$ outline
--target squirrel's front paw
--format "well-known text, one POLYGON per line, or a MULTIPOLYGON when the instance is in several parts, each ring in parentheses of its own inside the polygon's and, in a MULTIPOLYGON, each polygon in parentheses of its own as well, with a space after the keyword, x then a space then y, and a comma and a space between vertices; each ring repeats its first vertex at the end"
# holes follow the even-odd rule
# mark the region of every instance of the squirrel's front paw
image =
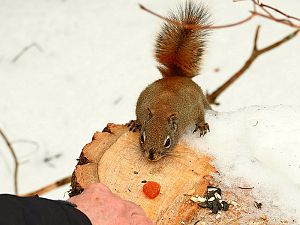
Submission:
POLYGON ((141 128, 141 125, 136 122, 138 121, 134 120, 131 120, 131 122, 130 120, 128 124, 127 122, 127 126, 129 127, 129 131, 136 132, 138 129, 140 132, 141 128))
POLYGON ((203 122, 199 124, 196 124, 196 127, 194 131, 192 132, 194 133, 199 130, 200 134, 200 137, 203 136, 208 132, 210 132, 209 125, 208 123, 204 122, 203 122))

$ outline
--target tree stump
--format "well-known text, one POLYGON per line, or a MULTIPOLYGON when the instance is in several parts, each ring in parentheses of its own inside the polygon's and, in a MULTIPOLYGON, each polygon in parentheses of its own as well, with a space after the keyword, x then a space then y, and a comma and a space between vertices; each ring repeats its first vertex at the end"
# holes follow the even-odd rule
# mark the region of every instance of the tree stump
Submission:
POLYGON ((85 187, 94 182, 101 182, 108 186, 113 192, 122 198, 134 202, 142 207, 146 213, 156 225, 189 224, 242 224, 245 219, 248 225, 251 218, 254 221, 260 221, 255 224, 267 224, 268 220, 255 216, 249 217, 249 212, 253 211, 253 198, 249 195, 245 195, 244 190, 225 190, 225 196, 231 197, 240 202, 239 209, 232 207, 223 215, 221 220, 206 209, 202 209, 190 200, 190 194, 202 196, 207 190, 207 186, 214 182, 211 175, 218 172, 211 163, 212 158, 208 155, 202 154, 190 148, 183 143, 179 143, 171 156, 165 157, 156 162, 152 162, 146 159, 141 153, 139 143, 139 132, 129 132, 127 125, 119 125, 110 124, 101 132, 96 132, 93 137, 91 142, 84 147, 72 176, 70 196, 76 195, 82 192, 85 187), (159 183, 161 187, 161 193, 154 199, 150 199, 145 196, 142 190, 145 181, 154 181, 159 183))

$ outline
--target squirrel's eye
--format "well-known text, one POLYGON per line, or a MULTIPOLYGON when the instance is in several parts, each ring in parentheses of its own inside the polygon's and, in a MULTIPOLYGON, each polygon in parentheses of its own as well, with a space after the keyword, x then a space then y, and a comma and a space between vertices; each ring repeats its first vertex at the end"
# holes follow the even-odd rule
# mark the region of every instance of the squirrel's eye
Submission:
POLYGON ((168 149, 169 148, 171 147, 171 140, 169 135, 168 135, 164 142, 164 147, 168 149))
POLYGON ((143 131, 140 137, 140 141, 143 145, 144 144, 146 136, 145 133, 145 131, 143 131))

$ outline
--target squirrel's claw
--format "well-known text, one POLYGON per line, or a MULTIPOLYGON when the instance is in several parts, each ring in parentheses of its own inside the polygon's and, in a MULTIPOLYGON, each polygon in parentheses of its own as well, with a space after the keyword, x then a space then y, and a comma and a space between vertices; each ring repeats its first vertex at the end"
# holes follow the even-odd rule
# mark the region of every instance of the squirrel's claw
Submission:
POLYGON ((196 123, 196 127, 194 131, 192 132, 194 133, 199 130, 200 134, 200 137, 203 136, 208 132, 210 132, 209 125, 208 123, 204 122, 203 123, 197 124, 196 123))
POLYGON ((129 123, 125 124, 129 127, 129 131, 136 132, 138 129, 140 132, 141 128, 141 125, 136 122, 138 121, 134 120, 130 120, 132 121, 129 121, 129 123))

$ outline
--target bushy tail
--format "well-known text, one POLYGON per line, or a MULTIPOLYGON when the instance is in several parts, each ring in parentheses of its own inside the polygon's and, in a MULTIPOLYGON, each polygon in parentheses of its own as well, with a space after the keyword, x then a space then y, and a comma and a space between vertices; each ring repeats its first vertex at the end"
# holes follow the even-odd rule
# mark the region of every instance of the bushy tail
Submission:
MULTIPOLYGON (((158 68, 164 77, 175 76, 184 76, 192 78, 198 74, 200 69, 200 65, 203 55, 205 44, 205 38, 208 33, 208 29, 190 29, 167 22, 163 26, 156 40, 155 51, 155 57, 159 64, 158 68)), ((184 6, 180 6, 176 12, 171 12, 168 18, 183 24, 206 26, 210 24, 208 21, 209 15, 205 7, 201 5, 197 5, 188 0, 184 6)))

